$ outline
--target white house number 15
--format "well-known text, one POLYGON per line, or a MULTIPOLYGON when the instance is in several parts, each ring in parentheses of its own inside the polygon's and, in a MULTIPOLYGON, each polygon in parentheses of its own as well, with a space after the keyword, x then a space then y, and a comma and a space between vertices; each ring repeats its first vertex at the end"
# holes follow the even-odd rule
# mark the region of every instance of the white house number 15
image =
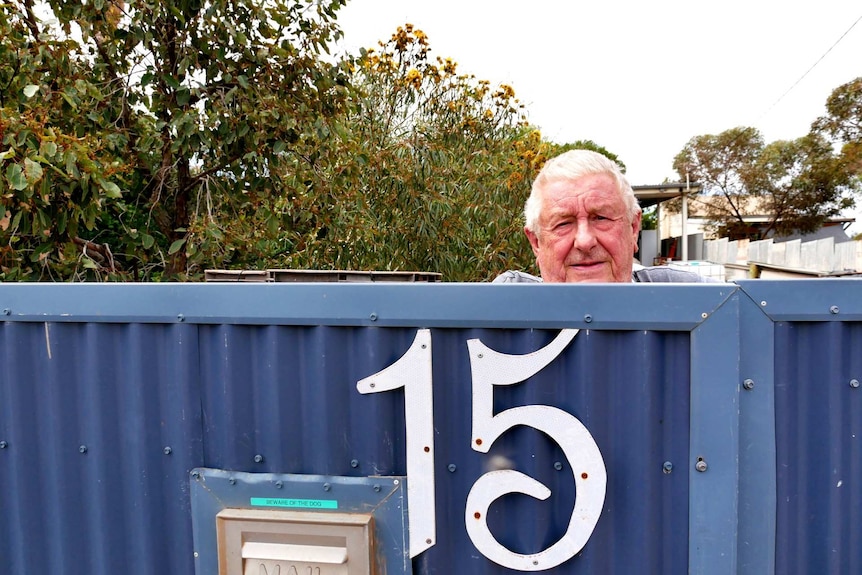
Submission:
MULTIPOLYGON (((472 378, 472 449, 486 454, 494 442, 508 430, 521 424, 543 432, 560 446, 574 474, 576 501, 565 533, 556 543, 538 553, 524 554, 515 553, 499 543, 487 527, 487 511, 495 500, 508 493, 522 493, 541 500, 547 499, 552 493, 545 485, 521 472, 507 469, 488 472, 477 479, 471 488, 466 501, 465 520, 467 533, 479 552, 495 563, 514 570, 537 571, 553 568, 570 559, 583 548, 595 528, 604 503, 606 488, 606 469, 598 446, 586 427, 574 416, 558 408, 545 405, 519 406, 493 415, 493 387, 520 383, 538 372, 556 358, 578 333, 578 329, 565 329, 545 348, 523 355, 507 355, 490 349, 477 339, 467 340, 472 378)), ((407 352, 391 366, 356 383, 359 392, 365 394, 405 388, 406 449, 409 545, 411 558, 434 546, 436 538, 433 400, 431 331, 421 328, 407 352)))

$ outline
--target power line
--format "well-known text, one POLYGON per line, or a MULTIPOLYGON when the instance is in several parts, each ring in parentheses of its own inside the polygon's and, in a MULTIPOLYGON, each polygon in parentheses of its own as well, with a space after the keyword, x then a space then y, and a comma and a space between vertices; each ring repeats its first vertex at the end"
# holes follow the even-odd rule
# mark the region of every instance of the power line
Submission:
POLYGON ((861 15, 826 51, 803 75, 780 96, 757 120, 758 122, 774 108, 821 62, 847 35, 862 19, 862 15, 861 15))

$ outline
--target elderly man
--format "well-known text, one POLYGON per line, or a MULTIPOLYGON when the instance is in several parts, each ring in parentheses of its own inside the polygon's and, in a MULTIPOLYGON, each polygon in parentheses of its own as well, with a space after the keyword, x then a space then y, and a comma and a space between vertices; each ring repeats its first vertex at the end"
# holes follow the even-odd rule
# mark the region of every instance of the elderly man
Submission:
POLYGON ((638 249, 637 242, 641 221, 641 211, 630 185, 616 164, 603 155, 587 150, 573 150, 548 160, 535 180, 525 207, 525 232, 531 244, 542 279, 522 272, 508 271, 495 278, 494 283, 561 282, 701 282, 707 281, 697 274, 663 267, 634 267, 633 258, 638 249))

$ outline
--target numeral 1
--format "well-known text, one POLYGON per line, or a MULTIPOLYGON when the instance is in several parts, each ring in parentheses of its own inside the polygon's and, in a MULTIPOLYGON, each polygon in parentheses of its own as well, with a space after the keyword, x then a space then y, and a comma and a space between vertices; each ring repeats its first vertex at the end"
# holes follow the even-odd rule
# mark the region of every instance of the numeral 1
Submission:
POLYGON ((409 545, 409 557, 413 558, 434 545, 436 541, 433 405, 431 332, 427 329, 419 329, 411 346, 399 360, 381 371, 357 382, 357 390, 364 394, 375 393, 404 388, 406 432, 406 451, 409 545))

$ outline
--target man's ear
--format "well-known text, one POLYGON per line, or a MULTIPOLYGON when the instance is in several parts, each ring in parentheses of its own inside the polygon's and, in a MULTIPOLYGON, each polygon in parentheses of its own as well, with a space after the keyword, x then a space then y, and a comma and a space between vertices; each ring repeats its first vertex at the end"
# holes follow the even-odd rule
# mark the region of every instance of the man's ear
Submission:
POLYGON ((633 249, 633 253, 637 253, 639 248, 638 245, 638 237, 640 230, 642 219, 642 213, 639 209, 632 221, 632 231, 634 248, 633 249))
POLYGON ((539 244, 537 234, 525 227, 524 231, 530 243, 535 256, 538 257, 539 255, 539 244))

